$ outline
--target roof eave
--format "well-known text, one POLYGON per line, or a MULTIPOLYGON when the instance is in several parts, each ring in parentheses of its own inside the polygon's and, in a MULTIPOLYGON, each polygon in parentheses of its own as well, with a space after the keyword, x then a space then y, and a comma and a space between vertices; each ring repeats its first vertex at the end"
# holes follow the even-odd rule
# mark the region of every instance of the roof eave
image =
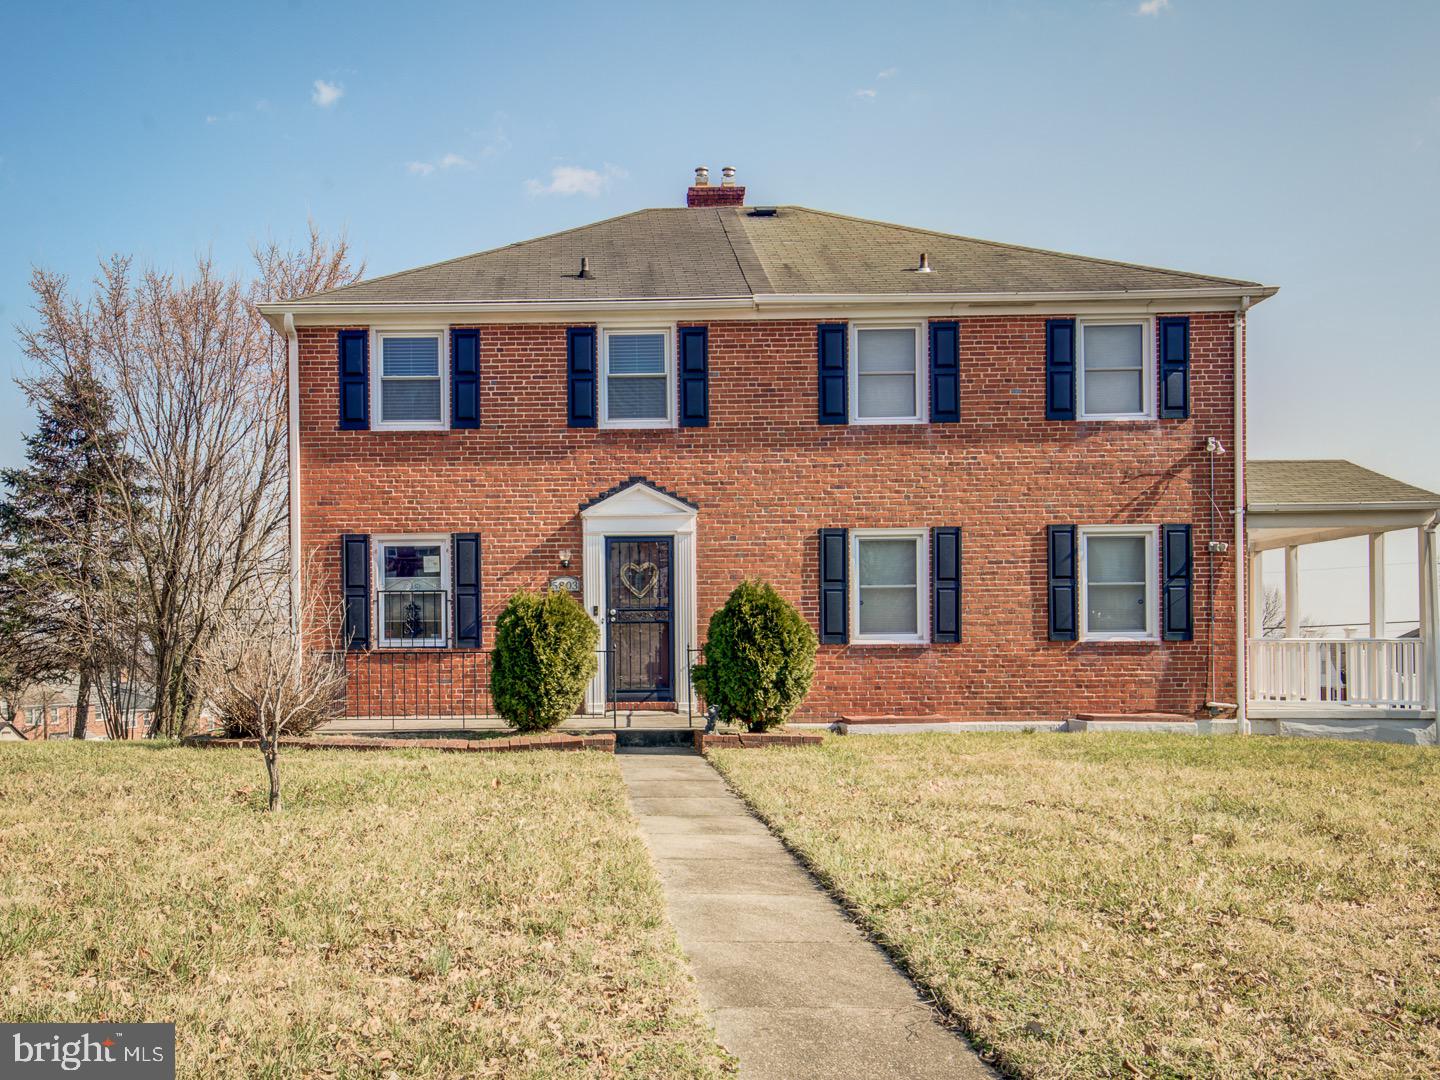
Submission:
POLYGON ((1433 512, 1440 511, 1440 495, 1432 500, 1420 500, 1373 502, 1284 503, 1248 503, 1245 511, 1250 514, 1275 513, 1328 513, 1382 511, 1398 511, 1433 512))
POLYGON ((1140 301, 1249 299, 1253 305, 1276 294, 1279 287, 1241 284, 1192 288, 1129 290, 1082 290, 934 292, 920 293, 793 294, 775 293, 750 296, 708 296, 511 299, 442 301, 394 301, 274 302, 258 305, 258 309, 273 325, 286 314, 300 315, 433 314, 478 312, 493 313, 550 311, 561 312, 594 311, 599 312, 645 307, 663 310, 668 308, 771 309, 882 305, 931 306, 942 304, 968 304, 983 305, 1130 300, 1140 301))

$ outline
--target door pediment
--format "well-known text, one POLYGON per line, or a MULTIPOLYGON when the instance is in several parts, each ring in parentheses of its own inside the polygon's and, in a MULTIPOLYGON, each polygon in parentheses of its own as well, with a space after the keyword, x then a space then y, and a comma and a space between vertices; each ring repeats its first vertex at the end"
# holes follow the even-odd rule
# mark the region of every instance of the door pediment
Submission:
POLYGON ((663 490, 642 477, 631 478, 581 506, 581 516, 587 521, 616 518, 674 518, 677 522, 695 517, 696 507, 677 496, 663 490))

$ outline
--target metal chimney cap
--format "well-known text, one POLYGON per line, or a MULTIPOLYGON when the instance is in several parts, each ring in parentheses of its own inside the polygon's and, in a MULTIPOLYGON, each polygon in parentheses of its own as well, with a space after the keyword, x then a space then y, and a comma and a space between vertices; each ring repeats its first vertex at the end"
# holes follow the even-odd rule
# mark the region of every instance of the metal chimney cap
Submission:
POLYGON ((923 273, 929 273, 933 272, 929 262, 928 253, 921 252, 918 266, 916 272, 923 273))
POLYGON ((733 166, 726 166, 721 169, 722 175, 721 187, 731 187, 735 186, 735 179, 736 171, 733 166))
POLYGON ((703 165, 695 168, 695 175, 694 186, 701 187, 709 185, 709 171, 707 166, 703 165))

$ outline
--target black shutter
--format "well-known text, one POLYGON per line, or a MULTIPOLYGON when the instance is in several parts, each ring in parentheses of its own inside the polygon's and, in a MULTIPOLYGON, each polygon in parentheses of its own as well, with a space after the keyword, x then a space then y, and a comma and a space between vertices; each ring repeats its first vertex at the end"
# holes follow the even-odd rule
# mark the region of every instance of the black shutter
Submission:
POLYGON ((958 422, 960 415, 959 390, 959 359, 958 322, 954 321, 930 322, 930 422, 958 422))
POLYGON ((456 648, 479 648, 481 644, 481 545, 478 533, 458 533, 453 535, 454 561, 454 643, 456 648))
POLYGON ((471 328, 451 330, 451 401, 452 409, 451 428, 478 428, 480 415, 479 357, 480 349, 480 330, 471 328))
POLYGON ((820 642, 845 644, 848 640, 847 529, 821 529, 819 534, 820 622, 820 642))
POLYGON ((368 330, 343 330, 338 332, 339 413, 339 428, 349 430, 364 430, 369 428, 368 330))
POLYGON ((568 411, 568 427, 597 427, 597 402, 598 374, 596 364, 596 330, 592 327, 567 327, 568 411))
POLYGON ((1187 641, 1193 639, 1193 613, 1192 608, 1193 572, 1192 531, 1189 524, 1167 524, 1162 527, 1162 540, 1164 641, 1187 641))
POLYGON ((847 373, 847 327, 845 323, 819 324, 817 331, 817 353, 820 424, 848 424, 847 373))
POLYGON ((961 571, 962 537, 960 527, 944 527, 932 529, 932 605, 933 641, 939 643, 952 643, 961 641, 961 571))
POLYGON ((344 599, 344 641, 347 649, 362 650, 369 647, 370 626, 369 573, 370 552, 369 536, 365 534, 343 534, 342 539, 342 584, 344 599))
POLYGON ((1160 418, 1188 419, 1190 409, 1189 392, 1189 317, 1162 317, 1158 321, 1160 352, 1159 364, 1160 382, 1160 418))
POLYGON ((708 329, 703 327, 682 327, 679 331, 680 426, 708 426, 708 329))
POLYGON ((1048 559, 1048 582, 1049 640, 1073 641, 1077 639, 1077 608, 1078 594, 1076 546, 1076 527, 1072 525, 1053 525, 1048 527, 1047 537, 1048 559))
POLYGON ((1051 319, 1046 321, 1046 418, 1054 420, 1074 420, 1076 416, 1076 387, 1075 346, 1076 324, 1074 319, 1051 319))

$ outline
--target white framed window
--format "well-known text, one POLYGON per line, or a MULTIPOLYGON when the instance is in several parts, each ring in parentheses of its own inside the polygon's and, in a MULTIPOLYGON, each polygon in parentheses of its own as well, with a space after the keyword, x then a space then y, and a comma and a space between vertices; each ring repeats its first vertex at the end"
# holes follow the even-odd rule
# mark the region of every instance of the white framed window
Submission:
POLYGON ((1081 638, 1089 640, 1158 640, 1158 568, 1156 528, 1143 526, 1083 526, 1078 529, 1079 547, 1079 605, 1081 638))
POLYGON ((850 420, 852 424, 881 423, 924 423, 928 395, 924 380, 926 348, 923 323, 851 323, 849 344, 850 420))
POLYGON ((387 331, 374 332, 371 370, 372 428, 397 430, 433 430, 448 428, 449 394, 447 332, 443 330, 387 331))
POLYGON ((610 428, 661 428, 675 426, 676 399, 673 328, 601 328, 602 376, 600 391, 600 426, 610 428))
POLYGON ((1079 321, 1078 346, 1078 417, 1087 420, 1140 419, 1154 416, 1153 324, 1149 318, 1124 318, 1120 319, 1083 319, 1079 321))
POLYGON ((442 535, 378 537, 374 540, 375 580, 377 584, 376 619, 380 647, 443 647, 449 644, 449 618, 451 591, 450 537, 442 535))
POLYGON ((923 529, 857 529, 850 532, 850 601, 851 642, 863 644, 914 644, 927 642, 929 623, 928 600, 928 531, 923 529))

